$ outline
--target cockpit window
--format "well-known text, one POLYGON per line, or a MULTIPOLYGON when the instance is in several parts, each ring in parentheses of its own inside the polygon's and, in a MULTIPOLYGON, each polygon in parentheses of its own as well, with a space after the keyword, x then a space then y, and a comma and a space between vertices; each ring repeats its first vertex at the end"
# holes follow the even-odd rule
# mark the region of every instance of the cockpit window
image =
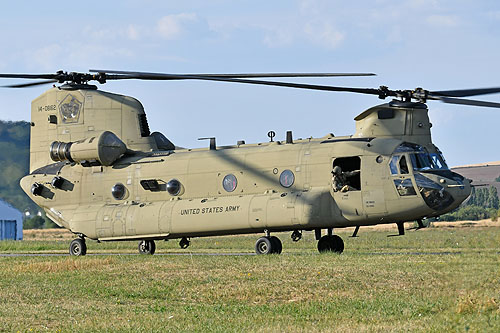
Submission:
POLYGON ((431 159, 430 158, 429 154, 423 153, 419 153, 417 154, 410 154, 410 156, 413 166, 414 170, 424 170, 431 169, 433 165, 433 163, 431 159))
POLYGON ((394 152, 395 153, 414 152, 424 152, 425 150, 425 148, 419 145, 411 143, 405 142, 398 146, 394 152))
POLYGON ((442 155, 440 154, 430 154, 430 156, 432 160, 434 165, 437 166, 438 169, 448 169, 448 167, 442 155))
POLYGON ((390 170, 392 175, 394 175, 398 174, 398 171, 397 164, 399 156, 394 156, 391 158, 390 165, 390 170))
POLYGON ((409 154, 413 165, 413 169, 417 171, 433 170, 440 169, 448 169, 447 165, 442 158, 438 154, 420 153, 413 154, 409 154))
POLYGON ((408 165, 407 167, 406 157, 403 155, 400 160, 399 164, 400 168, 400 173, 403 174, 408 174, 409 172, 408 165))
MULTIPOLYGON (((425 147, 416 144, 404 142, 393 152, 396 153, 408 153, 410 161, 403 160, 404 155, 400 160, 400 173, 408 173, 408 168, 407 164, 411 161, 412 166, 414 171, 439 170, 448 170, 448 167, 441 153, 436 147, 437 153, 429 153, 425 147)), ((392 171, 392 165, 391 167, 391 173, 392 171)))
POLYGON ((397 155, 392 157, 390 162, 389 164, 390 170, 392 175, 403 174, 409 174, 409 170, 405 155, 397 155), (399 165, 399 171, 398 168, 398 163, 399 165))

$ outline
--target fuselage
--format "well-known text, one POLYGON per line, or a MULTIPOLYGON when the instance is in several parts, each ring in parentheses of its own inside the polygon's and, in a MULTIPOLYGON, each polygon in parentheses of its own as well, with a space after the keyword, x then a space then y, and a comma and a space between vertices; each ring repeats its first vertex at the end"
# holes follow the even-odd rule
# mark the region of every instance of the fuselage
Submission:
POLYGON ((138 239, 161 239, 275 231, 323 229, 410 221, 443 214, 457 207, 470 194, 470 185, 467 180, 448 170, 446 166, 418 166, 418 150, 400 149, 406 145, 403 140, 390 138, 326 137, 317 139, 296 140, 292 143, 277 142, 199 149, 127 153, 110 166, 97 165, 89 166, 66 162, 60 162, 36 170, 22 180, 21 186, 45 211, 52 220, 75 233, 92 239, 109 240, 138 239), (359 175, 350 179, 351 189, 345 192, 335 192, 332 187, 332 168, 339 164, 344 171, 359 170, 359 175), (35 196, 31 193, 34 184, 43 184, 44 192, 35 196), (179 186, 175 192, 170 191, 171 180, 179 186), (55 176, 62 179, 58 186, 53 186, 55 176), (124 191, 116 197, 116 185, 124 191))
POLYGON ((395 101, 368 109, 356 117, 356 131, 353 136, 335 137, 331 134, 321 138, 283 141, 216 147, 214 143, 203 149, 179 149, 160 133, 150 133, 142 103, 131 97, 100 91, 92 86, 69 85, 50 89, 32 102, 31 116, 30 174, 21 180, 21 187, 56 223, 83 237, 102 240, 187 238, 201 236, 293 230, 315 230, 410 221, 443 214, 457 207, 470 193, 470 182, 449 170, 441 154, 432 142, 426 104, 395 101), (347 173, 345 190, 334 189, 332 175, 334 166, 347 173))

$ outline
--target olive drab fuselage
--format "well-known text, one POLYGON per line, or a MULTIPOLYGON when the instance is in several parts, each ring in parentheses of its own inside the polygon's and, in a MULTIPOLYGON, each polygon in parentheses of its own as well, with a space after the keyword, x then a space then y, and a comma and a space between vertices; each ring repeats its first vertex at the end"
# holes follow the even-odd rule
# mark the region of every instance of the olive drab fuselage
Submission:
POLYGON ((425 103, 390 103, 371 108, 356 117, 356 134, 346 137, 325 136, 318 138, 190 149, 179 149, 159 133, 150 134, 142 105, 133 98, 91 89, 66 89, 53 88, 32 102, 32 117, 30 173, 21 180, 21 187, 46 213, 51 220, 81 236, 102 240, 162 239, 275 231, 308 230, 411 221, 443 214, 457 207, 470 193, 470 182, 448 169, 439 151, 431 141, 430 124, 425 103), (360 171, 350 181, 350 191, 333 191, 331 170, 338 165, 345 171, 360 171))

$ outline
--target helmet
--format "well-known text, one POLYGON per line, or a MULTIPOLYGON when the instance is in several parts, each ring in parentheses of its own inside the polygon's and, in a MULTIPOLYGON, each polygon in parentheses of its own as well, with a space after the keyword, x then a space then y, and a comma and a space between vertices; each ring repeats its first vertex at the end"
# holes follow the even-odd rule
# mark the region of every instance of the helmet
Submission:
POLYGON ((341 167, 339 166, 335 166, 333 169, 333 173, 338 175, 342 173, 341 167))

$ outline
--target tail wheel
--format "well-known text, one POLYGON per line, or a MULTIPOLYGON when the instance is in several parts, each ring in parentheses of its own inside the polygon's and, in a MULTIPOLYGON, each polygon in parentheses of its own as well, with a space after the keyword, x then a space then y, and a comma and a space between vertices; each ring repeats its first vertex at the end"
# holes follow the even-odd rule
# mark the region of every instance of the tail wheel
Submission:
POLYGON ((155 247, 155 242, 152 240, 144 240, 139 242, 138 249, 140 254, 145 254, 152 255, 155 253, 156 245, 155 247))
POLYGON ((75 256, 82 256, 86 255, 87 249, 85 241, 83 238, 78 238, 73 240, 70 244, 69 251, 70 255, 75 256))

